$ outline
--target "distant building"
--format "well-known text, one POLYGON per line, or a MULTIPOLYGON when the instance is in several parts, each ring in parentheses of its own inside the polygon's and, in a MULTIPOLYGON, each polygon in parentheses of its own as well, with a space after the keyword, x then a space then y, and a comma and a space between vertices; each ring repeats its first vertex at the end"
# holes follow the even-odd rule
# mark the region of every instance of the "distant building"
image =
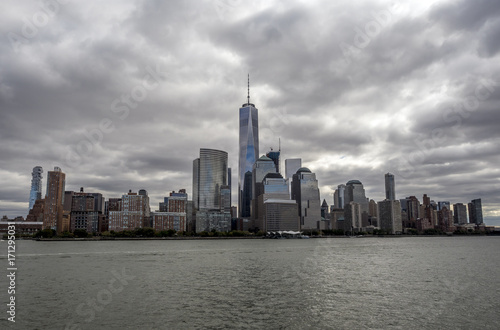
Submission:
POLYGON ((437 211, 438 219, 438 228, 442 230, 444 232, 451 232, 455 231, 455 228, 453 222, 453 217, 452 213, 447 207, 443 205, 441 209, 437 211))
POLYGON ((477 224, 475 225, 483 224, 483 220, 482 207, 481 199, 474 199, 468 204, 469 218, 469 222, 472 223, 477 224))
POLYGON ((27 223, 28 222, 39 222, 43 223, 44 210, 45 200, 43 199, 37 199, 34 205, 30 208, 29 213, 26 218, 27 223))
POLYGON ((145 190, 141 191, 142 194, 133 193, 130 189, 128 194, 122 195, 121 201, 117 204, 121 205, 119 211, 109 211, 109 231, 114 231, 116 232, 126 230, 134 230, 137 228, 143 228, 145 223, 148 223, 150 218, 150 213, 149 198, 145 190))
POLYGON ((467 206, 462 203, 457 203, 453 205, 454 213, 454 224, 459 225, 467 224, 467 206))
POLYGON ((362 183, 358 180, 351 180, 346 183, 344 197, 344 201, 345 205, 349 204, 350 202, 354 202, 359 204, 361 208, 362 220, 362 227, 369 226, 369 215, 368 213, 369 209, 368 200, 366 197, 364 188, 362 183))
POLYGON ((402 233, 401 206, 400 201, 396 200, 391 200, 387 199, 377 203, 378 207, 378 220, 379 228, 387 231, 391 234, 398 234, 402 233))
POLYGON ((344 208, 345 202, 345 191, 346 185, 342 184, 340 186, 339 184, 336 190, 335 189, 334 198, 334 202, 335 208, 342 209, 344 208))
POLYGON ((101 232, 100 224, 105 216, 104 213, 104 199, 100 193, 85 193, 82 187, 79 193, 72 193, 71 199, 70 220, 70 231, 74 232, 77 229, 82 229, 90 233, 97 233, 101 232))
POLYGON ((59 167, 54 167, 54 171, 49 171, 47 177, 47 186, 45 198, 43 225, 44 230, 47 228, 56 230, 59 233, 69 231, 69 222, 66 222, 63 216, 63 209, 65 185, 65 175, 59 167))
POLYGON ((352 201, 344 206, 344 211, 343 228, 338 229, 343 229, 347 233, 351 233, 357 232, 362 230, 362 216, 361 205, 358 203, 352 201))
POLYGON ((300 158, 294 158, 292 159, 286 159, 285 162, 285 179, 287 179, 289 183, 290 182, 292 181, 293 176, 302 166, 302 162, 300 158))
POLYGON ((36 201, 41 199, 42 197, 42 176, 43 170, 41 166, 37 166, 33 168, 32 175, 30 194, 29 203, 29 209, 30 211, 33 207, 36 201))
POLYGON ((308 168, 302 167, 293 176, 291 192, 292 190, 292 199, 295 200, 299 207, 299 213, 301 229, 319 229, 321 219, 320 196, 318 185, 315 174, 311 172, 308 168))
POLYGON ((164 202, 160 204, 160 212, 151 212, 152 223, 152 227, 157 231, 171 230, 180 231, 184 231, 188 230, 188 220, 187 213, 188 203, 186 189, 182 189, 178 192, 172 191, 169 196, 164 198, 164 202))
POLYGON ((386 173, 385 176, 385 185, 386 199, 391 200, 396 200, 395 187, 395 182, 394 175, 390 173, 386 173))
POLYGON ((228 167, 228 156, 227 152, 219 150, 202 148, 200 151, 200 157, 193 161, 193 208, 195 227, 197 232, 204 231, 210 231, 214 229, 220 231, 229 231, 231 227, 230 192, 230 188, 227 183, 228 167))
POLYGON ((438 201, 438 207, 437 209, 438 211, 443 209, 445 207, 449 210, 451 210, 450 203, 449 201, 438 201))
POLYGON ((300 230, 300 226, 298 212, 298 205, 294 200, 290 200, 288 184, 287 180, 283 178, 281 174, 273 172, 266 175, 262 182, 262 193, 258 197, 258 214, 255 220, 255 229, 262 230, 266 232, 287 230, 296 231, 300 230))
POLYGON ((258 197, 264 193, 263 181, 267 174, 272 173, 277 173, 276 168, 274 163, 271 159, 266 156, 262 156, 254 163, 252 171, 252 193, 251 216, 254 221, 258 218, 259 211, 258 208, 258 197))

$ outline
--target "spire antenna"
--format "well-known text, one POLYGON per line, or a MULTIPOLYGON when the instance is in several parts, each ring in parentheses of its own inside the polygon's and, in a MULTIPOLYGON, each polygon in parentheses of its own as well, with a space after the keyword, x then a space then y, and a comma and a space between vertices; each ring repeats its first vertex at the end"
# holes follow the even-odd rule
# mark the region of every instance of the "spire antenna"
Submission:
POLYGON ((247 100, 247 104, 250 104, 250 89, 249 85, 250 87, 249 80, 249 72, 248 74, 248 93, 247 100))

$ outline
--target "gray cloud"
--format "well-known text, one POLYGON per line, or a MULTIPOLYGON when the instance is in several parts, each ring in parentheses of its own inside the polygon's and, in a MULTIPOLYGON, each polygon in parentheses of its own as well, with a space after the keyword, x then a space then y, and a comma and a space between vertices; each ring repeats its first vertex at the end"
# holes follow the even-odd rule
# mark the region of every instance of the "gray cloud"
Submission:
POLYGON ((107 198, 143 188, 150 192, 152 208, 170 191, 186 188, 191 195, 192 160, 198 157, 200 147, 227 150, 233 173, 237 173, 238 108, 246 101, 246 73, 251 74, 251 98, 259 110, 262 153, 277 145, 281 137, 283 158, 302 157, 304 165, 317 173, 322 195, 330 204, 334 187, 351 179, 361 179, 371 199, 384 199, 383 174, 389 171, 395 172, 398 197, 429 193, 433 199, 465 202, 481 196, 488 217, 493 221, 499 217, 498 129, 500 98, 500 66, 498 61, 500 21, 500 5, 495 1, 441 1, 431 6, 414 3, 395 7, 392 3, 315 1, 310 3, 294 2, 235 1, 195 2, 134 1, 126 3, 68 2, 30 37, 23 36, 23 18, 30 20, 41 10, 37 2, 10 2, 0 17, 0 28, 3 33, 0 48, 0 161, 2 190, 0 196, 2 213, 13 215, 26 215, 31 168, 41 164, 46 172, 59 165, 67 175, 67 188, 102 192, 107 198), (158 83, 130 107, 122 101, 141 86, 146 75, 158 68, 158 83), (477 88, 490 81, 487 89, 482 88, 477 108, 464 111, 463 104, 476 96, 477 88), (9 39, 13 32, 26 40, 13 46, 9 39), (107 133, 101 130, 102 121, 108 120, 112 128, 107 133), (354 53, 345 55, 341 43, 350 45, 354 53))

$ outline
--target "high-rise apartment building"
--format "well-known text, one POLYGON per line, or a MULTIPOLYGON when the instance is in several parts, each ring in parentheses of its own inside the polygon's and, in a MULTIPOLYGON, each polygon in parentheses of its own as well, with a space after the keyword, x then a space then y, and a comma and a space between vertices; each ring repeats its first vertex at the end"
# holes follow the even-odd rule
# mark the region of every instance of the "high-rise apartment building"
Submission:
POLYGON ((390 200, 394 200, 396 199, 395 190, 395 182, 394 175, 390 173, 386 173, 385 176, 385 185, 386 199, 390 200))
POLYGON ((81 229, 85 230, 89 233, 97 233, 101 231, 100 223, 104 220, 104 199, 100 193, 85 193, 81 187, 80 192, 72 192, 70 199, 71 204, 70 213, 70 229, 72 232, 76 229, 81 229))
POLYGON ((149 197, 144 189, 141 194, 133 193, 130 189, 128 194, 122 195, 121 201, 116 203, 120 207, 120 211, 113 211, 109 210, 109 231, 135 230, 137 228, 143 228, 145 223, 149 223, 150 215, 149 197))
POLYGON ((477 225, 481 224, 483 223, 482 204, 481 199, 474 199, 468 204, 469 218, 469 223, 473 223, 477 225))
POLYGON ((292 190, 292 199, 295 200, 299 207, 299 213, 301 229, 319 229, 321 218, 320 195, 318 186, 318 182, 316 179, 316 175, 307 168, 303 167, 298 170, 293 176, 291 192, 292 190))
POLYGON ((453 214, 454 220, 454 224, 458 225, 462 225, 467 223, 467 206, 462 203, 455 203, 457 204, 453 204, 454 213, 453 214))
POLYGON ((47 185, 45 199, 43 223, 43 228, 53 229, 60 233, 65 231, 69 231, 69 222, 64 221, 63 214, 63 209, 65 186, 65 175, 59 167, 54 167, 54 171, 49 171, 47 175, 47 185))
POLYGON ((42 198, 42 176, 43 170, 41 166, 37 166, 33 168, 32 173, 31 187, 30 191, 29 204, 29 209, 30 211, 33 207, 36 201, 42 198))
POLYGON ((160 212, 152 212, 152 227, 158 231, 170 230, 181 231, 186 231, 188 226, 187 211, 188 207, 187 194, 184 188, 178 192, 172 191, 169 196, 164 198, 164 202, 160 204, 160 212))
POLYGON ((251 216, 251 201, 252 195, 251 178, 252 168, 259 154, 258 109, 250 102, 249 85, 248 90, 247 103, 243 104, 239 111, 239 166, 238 189, 239 200, 238 203, 238 211, 240 217, 247 218, 251 216))

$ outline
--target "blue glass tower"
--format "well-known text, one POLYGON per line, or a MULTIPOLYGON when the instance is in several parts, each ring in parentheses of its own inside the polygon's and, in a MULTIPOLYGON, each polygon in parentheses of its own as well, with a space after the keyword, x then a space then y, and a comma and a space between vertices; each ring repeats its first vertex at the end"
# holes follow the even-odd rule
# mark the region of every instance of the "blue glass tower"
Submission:
POLYGON ((239 196, 238 207, 239 216, 245 218, 251 216, 250 209, 252 195, 251 176, 253 165, 258 158, 259 152, 258 121, 258 110, 254 104, 250 103, 249 88, 249 81, 248 84, 248 90, 247 103, 242 105, 242 106, 239 110, 239 166, 238 189, 239 196), (244 180, 246 176, 248 180, 244 180))

